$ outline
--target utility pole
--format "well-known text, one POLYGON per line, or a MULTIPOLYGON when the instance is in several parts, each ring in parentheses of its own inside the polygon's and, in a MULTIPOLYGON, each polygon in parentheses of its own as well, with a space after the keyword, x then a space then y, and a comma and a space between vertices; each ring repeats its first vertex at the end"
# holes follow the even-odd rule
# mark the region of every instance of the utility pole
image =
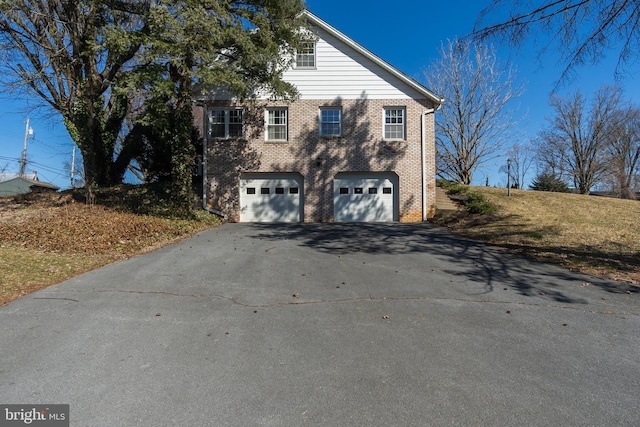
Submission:
POLYGON ((74 189, 74 178, 75 172, 74 168, 75 164, 75 146, 73 146, 72 152, 71 171, 70 177, 71 189, 74 189))
POLYGON ((24 143, 21 161, 20 176, 24 178, 25 176, 26 163, 27 145, 29 135, 33 135, 33 129, 31 129, 29 125, 30 120, 31 119, 27 118, 24 139, 24 143))

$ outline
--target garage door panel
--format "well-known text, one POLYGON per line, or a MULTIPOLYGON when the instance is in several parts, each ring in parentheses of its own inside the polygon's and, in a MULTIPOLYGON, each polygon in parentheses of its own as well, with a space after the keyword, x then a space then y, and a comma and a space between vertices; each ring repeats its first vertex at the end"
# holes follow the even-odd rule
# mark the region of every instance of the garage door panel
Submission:
POLYGON ((364 176, 343 174, 334 179, 334 221, 339 222, 391 222, 396 219, 395 198, 395 191, 396 186, 390 178, 383 176, 389 174, 373 174, 364 176))
POLYGON ((335 217, 335 221, 340 222, 364 222, 387 221, 392 221, 392 217, 389 213, 389 207, 379 200, 366 197, 361 200, 348 199, 343 197, 337 200, 335 207, 338 213, 335 217))
POLYGON ((243 177, 240 181, 240 222, 298 222, 302 220, 302 177, 291 174, 287 174, 280 176, 269 176, 265 173, 254 177, 243 177))

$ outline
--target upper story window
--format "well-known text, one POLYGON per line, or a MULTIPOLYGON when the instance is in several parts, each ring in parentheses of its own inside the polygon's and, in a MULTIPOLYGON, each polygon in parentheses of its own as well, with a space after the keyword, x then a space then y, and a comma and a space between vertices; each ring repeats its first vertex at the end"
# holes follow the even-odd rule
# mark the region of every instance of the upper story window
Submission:
POLYGON ((211 138, 217 138, 221 139, 230 138, 242 138, 244 134, 244 115, 242 109, 232 108, 230 109, 218 109, 210 110, 209 117, 209 134, 211 138))
POLYGON ((384 139, 389 140, 405 140, 405 118, 406 112, 404 107, 388 107, 384 109, 384 139))
POLYGON ((287 108, 267 108, 267 118, 266 141, 286 141, 288 133, 288 112, 287 108))
POLYGON ((315 42, 303 42, 300 49, 298 51, 296 57, 296 68, 316 68, 316 46, 315 42))
POLYGON ((322 108, 320 111, 320 136, 341 136, 342 126, 342 110, 339 108, 322 108))

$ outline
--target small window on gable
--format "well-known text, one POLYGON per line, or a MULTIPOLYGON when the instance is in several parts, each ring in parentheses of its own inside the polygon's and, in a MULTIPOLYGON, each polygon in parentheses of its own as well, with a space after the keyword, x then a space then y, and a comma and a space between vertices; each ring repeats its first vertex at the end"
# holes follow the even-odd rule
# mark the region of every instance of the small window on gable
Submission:
POLYGON ((267 124, 266 141, 287 141, 288 119, 288 112, 287 108, 267 108, 267 124))
POLYGON ((405 140, 405 118, 406 112, 404 107, 388 107, 384 109, 384 140, 405 140))
POLYGON ((342 112, 340 108, 322 108, 320 111, 320 135, 326 137, 337 136, 341 136, 342 126, 342 112))
POLYGON ((296 58, 296 68, 316 68, 316 46, 315 42, 311 41, 309 42, 303 42, 300 48, 297 53, 296 58))

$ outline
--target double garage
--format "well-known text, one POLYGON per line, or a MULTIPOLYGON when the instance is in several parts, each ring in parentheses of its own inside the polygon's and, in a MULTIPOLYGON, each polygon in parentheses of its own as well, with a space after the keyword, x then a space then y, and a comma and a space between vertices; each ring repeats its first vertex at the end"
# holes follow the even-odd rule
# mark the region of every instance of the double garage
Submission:
MULTIPOLYGON (((333 217, 335 222, 392 222, 398 220, 398 176, 392 172, 343 172, 335 175, 333 179, 333 217)), ((296 173, 250 173, 240 176, 240 222, 302 222, 305 217, 305 191, 303 175, 296 173)))

